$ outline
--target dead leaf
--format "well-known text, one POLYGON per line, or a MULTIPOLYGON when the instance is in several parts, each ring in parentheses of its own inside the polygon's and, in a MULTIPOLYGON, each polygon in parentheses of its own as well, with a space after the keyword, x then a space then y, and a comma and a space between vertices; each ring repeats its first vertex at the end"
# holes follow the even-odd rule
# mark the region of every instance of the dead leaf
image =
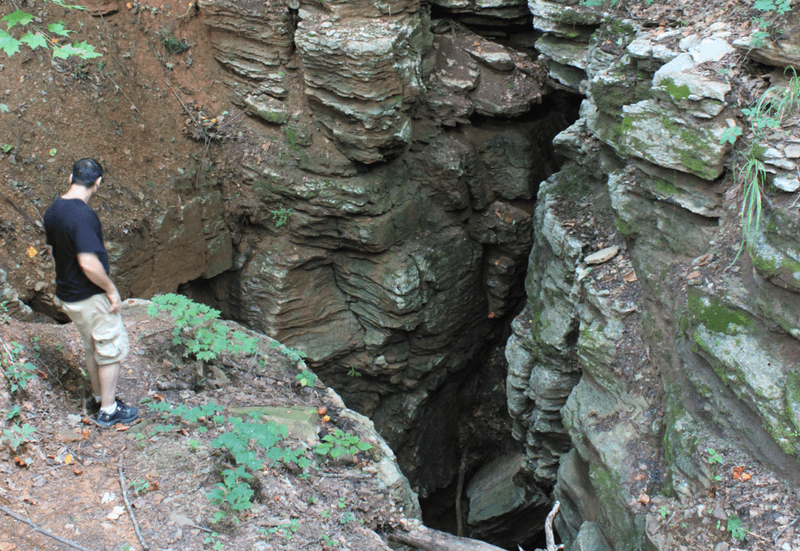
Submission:
POLYGON ((639 497, 638 501, 642 504, 644 505, 648 505, 650 501, 650 497, 646 493, 642 493, 639 497))
POLYGON ((701 274, 695 270, 687 275, 687 279, 690 280, 692 280, 697 279, 701 277, 701 274))
POLYGON ((83 473, 83 471, 76 468, 73 468, 73 471, 74 475, 79 476, 81 476, 83 473))
POLYGON ((74 459, 72 455, 71 454, 67 454, 64 459, 64 463, 68 465, 73 463, 74 461, 74 459))
POLYGON ((732 477, 735 479, 739 479, 741 476, 744 469, 744 467, 739 466, 741 467, 734 467, 732 477))
POLYGON ((112 511, 112 512, 108 514, 106 518, 109 520, 116 520, 120 518, 125 512, 125 508, 122 506, 115 506, 112 511))
POLYGON ((122 432, 126 431, 130 429, 130 426, 122 425, 123 424, 118 424, 115 426, 115 430, 118 432, 122 432))
POLYGON ((752 477, 753 476, 748 473, 744 472, 741 475, 741 480, 745 482, 750 480, 752 477))
POLYGON ((626 282, 631 283, 637 281, 637 277, 634 270, 632 270, 627 273, 623 275, 623 280, 626 282))

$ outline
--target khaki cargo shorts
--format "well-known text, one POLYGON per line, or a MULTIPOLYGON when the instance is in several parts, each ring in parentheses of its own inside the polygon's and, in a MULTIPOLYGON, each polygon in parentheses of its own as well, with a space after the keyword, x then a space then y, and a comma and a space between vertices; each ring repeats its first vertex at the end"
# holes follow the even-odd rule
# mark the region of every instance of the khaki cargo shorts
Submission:
POLYGON ((109 314, 110 302, 105 293, 101 293, 77 302, 68 303, 55 299, 56 304, 61 306, 76 326, 83 340, 87 357, 92 354, 98 365, 105 365, 119 362, 129 354, 129 343, 128 336, 119 313, 109 314))

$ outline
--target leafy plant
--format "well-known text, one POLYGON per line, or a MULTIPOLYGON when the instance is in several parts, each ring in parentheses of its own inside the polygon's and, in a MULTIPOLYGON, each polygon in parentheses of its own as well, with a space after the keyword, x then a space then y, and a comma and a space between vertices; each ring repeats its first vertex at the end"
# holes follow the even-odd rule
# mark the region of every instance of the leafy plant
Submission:
POLYGON ((707 448, 707 452, 709 456, 708 461, 710 464, 721 463, 723 462, 723 456, 714 449, 712 448, 707 448))
POLYGON ((327 435, 322 438, 322 443, 315 448, 315 453, 322 455, 328 455, 335 460, 343 455, 348 454, 354 455, 361 451, 367 451, 374 446, 360 440, 358 436, 344 432, 340 429, 335 429, 333 433, 327 435))
POLYGON ((764 42, 770 35, 770 31, 779 16, 783 16, 791 11, 791 0, 756 0, 752 8, 762 13, 761 16, 753 18, 754 27, 760 29, 753 33, 751 40, 751 45, 755 47, 759 47, 763 46, 764 42))
POLYGON ((32 435, 36 432, 36 429, 32 426, 26 423, 21 425, 17 424, 13 424, 9 429, 4 429, 1 437, 0 435, 0 443, 7 440, 13 452, 16 451, 19 446, 23 443, 30 440, 32 435))
MULTIPOLYGON (((800 80, 794 68, 790 68, 792 75, 787 86, 772 86, 762 94, 753 106, 741 110, 747 116, 753 135, 751 142, 741 155, 743 163, 734 165, 734 177, 743 184, 743 196, 741 214, 743 238, 739 249, 731 265, 735 263, 744 248, 754 243, 761 221, 763 187, 768 174, 765 165, 761 159, 766 149, 762 144, 766 141, 766 131, 779 128, 800 111, 800 80)), ((721 138, 720 142, 730 141, 731 137, 735 138, 728 128, 721 138)), ((763 0, 771 4, 773 0, 763 0)))
POLYGON ((297 381, 300 383, 301 387, 313 386, 317 378, 317 377, 314 373, 307 369, 305 369, 299 373, 295 376, 297 381))
POLYGON ((276 349, 283 354, 289 358, 293 363, 298 363, 307 357, 305 353, 299 350, 294 349, 286 346, 274 340, 269 347, 276 349))
MULTIPOLYGON (((13 148, 13 146, 9 144, 2 143, 1 145, 0 143, 0 151, 4 154, 6 154, 10 152, 13 148)), ((2 303, 5 304, 5 303, 6 302, 2 303)))
POLYGON ((224 507, 214 515, 214 523, 225 515, 225 509, 229 508, 238 513, 253 506, 250 499, 254 493, 248 482, 252 477, 246 470, 256 471, 262 468, 265 461, 274 462, 294 463, 301 468, 306 468, 310 463, 303 452, 287 448, 282 448, 277 445, 289 434, 286 425, 279 425, 272 421, 265 423, 249 422, 237 417, 229 417, 230 429, 211 441, 213 447, 226 449, 233 457, 238 466, 235 470, 227 469, 223 471, 223 482, 218 484, 207 496, 210 502, 224 507))
POLYGON ((338 546, 339 542, 335 539, 330 538, 327 534, 323 534, 322 536, 323 542, 322 544, 324 549, 332 549, 338 546))
POLYGON ((167 53, 171 55, 181 53, 189 49, 190 45, 183 39, 178 39, 172 34, 165 30, 159 31, 159 34, 161 43, 165 46, 167 53))
POLYGON ((665 504, 663 505, 659 508, 658 512, 662 518, 662 519, 666 519, 666 518, 669 513, 669 511, 665 504))
POLYGON ((735 514, 731 514, 728 518, 726 531, 730 532, 732 538, 736 541, 740 541, 744 540, 746 532, 742 527, 741 523, 741 519, 735 514))
POLYGON ((275 224, 276 229, 287 223, 290 216, 292 212, 292 210, 281 205, 279 209, 269 211, 273 216, 273 221, 275 224))
POLYGON ((290 520, 290 522, 282 524, 278 526, 270 528, 267 532, 270 534, 278 534, 282 536, 287 543, 293 536, 299 528, 299 520, 295 518, 290 520))
POLYGON ((212 548, 218 551, 224 548, 224 545, 217 539, 220 534, 215 531, 208 535, 204 537, 204 544, 211 544, 212 548))
POLYGON ((138 480, 131 483, 130 485, 132 489, 137 496, 145 494, 150 488, 150 483, 145 480, 138 480))
MULTIPOLYGON (((68 38, 71 31, 65 27, 62 21, 49 24, 44 28, 37 24, 33 15, 21 9, 16 9, 15 11, 4 16, 0 21, 6 25, 6 30, 0 29, 0 49, 10 57, 19 51, 21 46, 25 46, 33 50, 40 48, 51 49, 54 57, 64 59, 74 56, 84 59, 100 57, 100 53, 95 52, 94 47, 85 41, 72 43, 58 44, 61 39, 68 38)), ((67 9, 86 9, 80 6, 67 5, 61 0, 50 0, 56 4, 67 9)))
POLYGON ((0 366, 9 382, 11 393, 15 392, 19 390, 25 390, 28 380, 35 377, 36 368, 32 363, 24 361, 20 356, 25 349, 18 343, 12 341, 8 347, 4 346, 3 348, 6 354, 6 357, 0 357, 0 366))
POLYGON ((340 524, 345 525, 355 521, 356 520, 355 515, 350 511, 346 511, 342 516, 339 521, 340 524))
POLYGON ((735 144, 737 138, 742 135, 742 131, 740 127, 736 126, 731 126, 725 129, 720 139, 720 143, 726 143, 735 144))
POLYGON ((199 361, 213 361, 223 352, 250 354, 255 351, 257 338, 248 336, 240 331, 232 331, 217 320, 222 312, 203 304, 197 303, 184 296, 170 293, 153 298, 147 312, 152 316, 156 316, 160 310, 167 310, 175 321, 172 343, 186 345, 184 357, 194 355, 199 361))
MULTIPOLYGON (((227 505, 236 513, 249 509, 254 505, 251 500, 254 492, 246 481, 251 479, 252 475, 246 473, 243 465, 234 470, 230 469, 226 469, 222 471, 223 479, 223 483, 217 483, 214 489, 207 493, 206 495, 210 502, 219 506, 227 505)), ((213 522, 219 521, 225 514, 222 509, 214 515, 213 522)))

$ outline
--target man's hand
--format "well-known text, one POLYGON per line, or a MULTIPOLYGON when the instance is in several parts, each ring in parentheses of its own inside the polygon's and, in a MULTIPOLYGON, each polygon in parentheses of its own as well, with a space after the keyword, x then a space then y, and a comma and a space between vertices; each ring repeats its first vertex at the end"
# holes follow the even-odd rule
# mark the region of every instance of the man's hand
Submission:
POLYGON ((121 298, 115 286, 112 292, 108 292, 106 293, 110 303, 109 313, 114 314, 118 313, 120 309, 121 305, 121 298))
POLYGON ((121 304, 121 299, 116 287, 106 273, 104 267, 95 253, 78 253, 78 261, 81 268, 89 279, 91 281, 100 287, 105 291, 110 303, 109 313, 115 314, 119 311, 121 304))

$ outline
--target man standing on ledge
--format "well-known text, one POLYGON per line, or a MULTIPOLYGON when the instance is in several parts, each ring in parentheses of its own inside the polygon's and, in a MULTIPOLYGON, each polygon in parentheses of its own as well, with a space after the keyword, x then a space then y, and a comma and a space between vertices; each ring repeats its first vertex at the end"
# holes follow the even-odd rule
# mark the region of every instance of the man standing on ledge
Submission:
POLYGON ((61 306, 76 326, 84 342, 86 365, 94 396, 89 403, 89 409, 97 412, 95 423, 102 427, 111 427, 118 423, 130 424, 138 417, 138 409, 126 405, 115 396, 120 372, 120 362, 129 352, 128 337, 120 315, 121 300, 117 288, 109 277, 109 260, 103 241, 101 223, 96 213, 88 206, 88 202, 97 191, 102 179, 103 169, 95 159, 83 159, 75 162, 70 179, 71 188, 48 208, 44 217, 47 244, 51 247, 56 269, 56 304, 61 306))

